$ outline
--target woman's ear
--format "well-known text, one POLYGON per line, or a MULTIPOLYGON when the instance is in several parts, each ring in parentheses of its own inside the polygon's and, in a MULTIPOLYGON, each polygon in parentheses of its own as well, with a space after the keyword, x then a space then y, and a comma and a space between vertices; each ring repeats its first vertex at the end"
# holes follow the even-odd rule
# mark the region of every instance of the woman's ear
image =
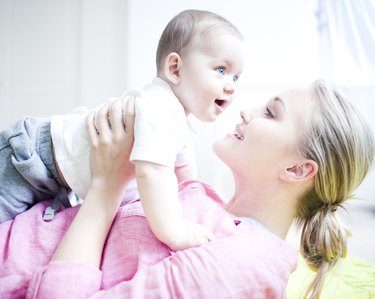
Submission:
POLYGON ((281 172, 280 176, 282 180, 290 182, 298 182, 307 181, 315 176, 318 170, 318 166, 316 162, 312 160, 305 160, 300 163, 291 167, 285 169, 281 172))
POLYGON ((164 74, 168 81, 176 85, 180 83, 180 69, 182 61, 180 55, 174 52, 170 53, 169 53, 165 60, 164 67, 164 74))

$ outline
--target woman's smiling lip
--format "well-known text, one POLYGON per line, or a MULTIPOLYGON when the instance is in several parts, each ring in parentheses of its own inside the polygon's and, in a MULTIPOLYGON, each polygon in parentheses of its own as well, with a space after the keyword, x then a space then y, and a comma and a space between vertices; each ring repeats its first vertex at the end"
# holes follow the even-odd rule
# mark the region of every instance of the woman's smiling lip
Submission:
POLYGON ((237 139, 242 141, 244 139, 244 135, 241 128, 239 124, 238 124, 235 129, 233 133, 233 134, 237 139))

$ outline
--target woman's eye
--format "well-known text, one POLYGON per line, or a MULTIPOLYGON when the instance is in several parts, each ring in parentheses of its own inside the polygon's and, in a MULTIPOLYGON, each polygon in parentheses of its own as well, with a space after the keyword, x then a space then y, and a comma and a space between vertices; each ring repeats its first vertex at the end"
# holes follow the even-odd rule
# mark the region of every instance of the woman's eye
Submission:
POLYGON ((274 118, 274 115, 271 110, 267 107, 266 108, 266 113, 265 114, 267 117, 274 118))
POLYGON ((226 70, 226 68, 222 66, 220 68, 219 66, 216 70, 219 74, 224 75, 226 70))

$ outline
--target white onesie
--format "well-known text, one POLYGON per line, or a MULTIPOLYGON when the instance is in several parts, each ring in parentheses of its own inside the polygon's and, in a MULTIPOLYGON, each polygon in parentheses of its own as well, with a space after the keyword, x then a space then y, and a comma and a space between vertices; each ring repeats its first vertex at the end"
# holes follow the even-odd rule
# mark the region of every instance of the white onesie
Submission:
MULTIPOLYGON (((166 166, 172 169, 176 166, 183 166, 195 162, 194 141, 197 134, 187 118, 183 107, 172 91, 169 85, 163 80, 157 77, 142 89, 134 90, 124 93, 121 98, 136 96, 135 105, 135 122, 134 133, 135 139, 130 161, 140 160, 147 161, 166 166)), ((53 116, 51 122, 51 133, 54 146, 56 161, 65 179, 75 194, 82 199, 86 196, 91 180, 90 157, 89 158, 90 148, 85 126, 86 117, 90 111, 86 108, 80 107, 69 114, 53 116)))

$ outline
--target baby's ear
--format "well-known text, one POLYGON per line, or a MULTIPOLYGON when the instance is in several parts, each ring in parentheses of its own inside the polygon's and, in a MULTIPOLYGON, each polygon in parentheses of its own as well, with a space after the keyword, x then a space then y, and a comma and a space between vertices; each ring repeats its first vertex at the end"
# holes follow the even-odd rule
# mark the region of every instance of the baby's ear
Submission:
POLYGON ((316 162, 312 160, 306 159, 295 165, 287 168, 281 171, 280 176, 281 179, 285 181, 292 182, 298 182, 307 181, 315 176, 318 170, 318 166, 316 162))
POLYGON ((182 61, 180 55, 174 52, 172 52, 166 57, 164 65, 164 72, 165 76, 171 83, 176 85, 180 83, 180 68, 182 61))

